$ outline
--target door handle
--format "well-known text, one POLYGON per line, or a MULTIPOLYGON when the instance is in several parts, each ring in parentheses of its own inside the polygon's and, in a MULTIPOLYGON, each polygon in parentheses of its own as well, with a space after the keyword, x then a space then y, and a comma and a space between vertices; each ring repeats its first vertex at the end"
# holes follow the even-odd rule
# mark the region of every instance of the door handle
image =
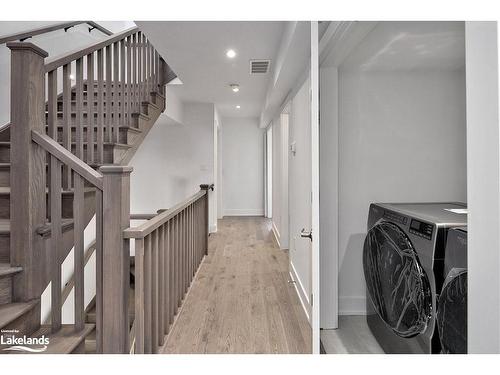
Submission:
POLYGON ((309 238, 311 242, 313 241, 312 232, 312 230, 308 231, 305 230, 305 228, 303 228, 300 233, 300 236, 303 238, 309 238))

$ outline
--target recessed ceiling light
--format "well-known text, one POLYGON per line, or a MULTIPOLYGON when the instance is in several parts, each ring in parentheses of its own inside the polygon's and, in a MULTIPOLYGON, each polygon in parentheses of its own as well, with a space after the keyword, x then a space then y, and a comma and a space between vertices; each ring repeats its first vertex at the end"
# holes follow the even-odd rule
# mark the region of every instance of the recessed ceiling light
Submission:
POLYGON ((239 85, 237 84, 230 84, 230 86, 233 92, 238 92, 239 90, 239 85))
POLYGON ((240 105, 236 105, 236 108, 239 109, 242 107, 240 105))
POLYGON ((69 76, 71 80, 75 80, 75 76, 73 74, 69 74, 71 75, 69 76))
POLYGON ((236 52, 232 49, 230 49, 226 51, 226 56, 229 58, 234 58, 236 56, 236 52))

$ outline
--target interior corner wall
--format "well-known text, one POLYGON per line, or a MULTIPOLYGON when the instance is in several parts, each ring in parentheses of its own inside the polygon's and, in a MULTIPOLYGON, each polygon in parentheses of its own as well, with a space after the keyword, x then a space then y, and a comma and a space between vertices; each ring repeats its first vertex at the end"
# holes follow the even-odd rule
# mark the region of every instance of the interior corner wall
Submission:
POLYGON ((224 216, 264 216, 264 145, 262 141, 265 129, 259 127, 259 118, 223 118, 222 120, 223 126, 221 136, 222 145, 221 149, 222 159, 222 175, 224 216))
MULTIPOLYGON (((134 169, 131 175, 131 213, 152 213, 161 208, 170 208, 200 190, 199 184, 214 183, 214 104, 206 104, 188 103, 183 106, 184 124, 175 123, 165 114, 161 115, 140 146, 130 163, 134 169)), ((211 199, 209 208, 212 213, 215 209, 211 199)), ((211 214, 210 227, 214 228, 215 223, 211 214)), ((215 193, 209 192, 211 198, 215 193)))
POLYGON ((369 204, 373 202, 411 202, 466 201, 466 161, 465 84, 464 70, 448 71, 412 71, 366 72, 339 69, 339 310, 339 314, 366 314, 366 296, 362 265, 362 252, 365 235, 369 204))

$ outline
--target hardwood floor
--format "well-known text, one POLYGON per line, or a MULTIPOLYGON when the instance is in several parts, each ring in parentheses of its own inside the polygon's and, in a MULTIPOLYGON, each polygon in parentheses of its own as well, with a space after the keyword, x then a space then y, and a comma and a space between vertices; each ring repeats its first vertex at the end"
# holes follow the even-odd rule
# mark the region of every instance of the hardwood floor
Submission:
POLYGON ((218 221, 218 233, 210 235, 209 253, 202 264, 188 294, 181 310, 162 349, 162 353, 311 353, 311 330, 292 283, 288 284, 288 254, 278 248, 272 236, 270 220, 260 217, 229 217, 218 221))

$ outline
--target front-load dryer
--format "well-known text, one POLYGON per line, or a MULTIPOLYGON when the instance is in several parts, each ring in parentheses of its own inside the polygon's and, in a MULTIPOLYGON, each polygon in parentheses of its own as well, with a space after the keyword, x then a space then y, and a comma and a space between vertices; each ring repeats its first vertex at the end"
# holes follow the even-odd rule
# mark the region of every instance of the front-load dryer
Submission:
POLYGON ((451 354, 467 354, 467 227, 450 229, 445 251, 444 268, 445 280, 438 299, 436 319, 440 340, 442 353, 451 354))
POLYGON ((441 350, 435 322, 437 297, 443 283, 444 252, 449 228, 467 225, 466 204, 456 203, 427 203, 399 204, 370 204, 367 232, 363 250, 363 267, 367 290, 367 323, 382 348, 388 353, 439 353, 441 350))

